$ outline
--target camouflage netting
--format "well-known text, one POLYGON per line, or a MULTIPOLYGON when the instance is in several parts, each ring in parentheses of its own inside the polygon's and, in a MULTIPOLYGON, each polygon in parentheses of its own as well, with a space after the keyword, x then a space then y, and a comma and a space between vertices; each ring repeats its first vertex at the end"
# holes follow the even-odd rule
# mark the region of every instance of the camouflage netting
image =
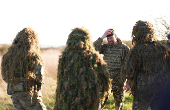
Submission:
POLYGON ((163 86, 166 86, 167 81, 169 74, 168 63, 169 59, 169 55, 167 49, 162 45, 156 41, 156 37, 155 36, 153 28, 152 30, 152 25, 148 22, 139 20, 135 25, 133 28, 132 35, 132 39, 134 46, 131 50, 127 56, 126 62, 125 65, 122 70, 123 75, 131 82, 131 85, 132 95, 136 94, 140 94, 143 95, 143 98, 146 99, 152 94, 152 96, 154 92, 158 90, 163 86), (137 83, 140 84, 141 91, 136 92, 137 84, 137 83), (144 87, 144 89, 141 88, 144 87))
POLYGON ((1 66, 1 73, 3 78, 5 82, 15 84, 13 85, 17 84, 20 81, 25 81, 25 84, 27 85, 26 90, 27 88, 27 87, 31 87, 30 85, 34 83, 35 75, 33 72, 33 69, 41 62, 43 65, 43 62, 39 54, 40 52, 40 50, 38 36, 33 29, 29 28, 25 28, 17 34, 15 39, 14 39, 12 44, 9 48, 6 54, 3 56, 1 66))
POLYGON ((59 60, 58 70, 57 81, 56 100, 54 108, 56 110, 96 110, 98 109, 99 101, 100 98, 104 98, 105 93, 108 91, 109 87, 109 75, 107 71, 106 70, 106 63, 103 61, 95 50, 92 44, 90 39, 91 37, 87 29, 81 28, 75 28, 70 34, 67 41, 67 45, 65 49, 62 54, 61 58, 59 60), (103 92, 100 95, 99 92, 103 92))

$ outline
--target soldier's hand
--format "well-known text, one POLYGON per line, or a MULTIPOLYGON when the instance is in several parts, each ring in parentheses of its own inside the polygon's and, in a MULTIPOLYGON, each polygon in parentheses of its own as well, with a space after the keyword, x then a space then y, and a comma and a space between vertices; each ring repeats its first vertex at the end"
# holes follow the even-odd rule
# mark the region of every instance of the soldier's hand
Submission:
POLYGON ((127 82, 124 88, 127 93, 130 89, 131 90, 130 86, 127 82))
POLYGON ((112 33, 112 29, 108 29, 108 31, 107 29, 101 38, 103 39, 107 37, 106 36, 112 33))

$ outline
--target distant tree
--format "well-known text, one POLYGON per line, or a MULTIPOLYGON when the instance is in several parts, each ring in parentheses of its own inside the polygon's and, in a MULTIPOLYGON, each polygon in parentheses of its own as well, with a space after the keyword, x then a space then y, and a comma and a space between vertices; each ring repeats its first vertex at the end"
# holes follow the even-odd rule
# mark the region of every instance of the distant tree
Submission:
MULTIPOLYGON (((170 16, 166 15, 160 15, 162 16, 158 18, 154 18, 155 22, 155 26, 154 24, 156 31, 156 35, 157 33, 158 37, 164 40, 165 40, 168 34, 170 34, 170 16)), ((170 10, 167 11, 170 12, 170 10)))

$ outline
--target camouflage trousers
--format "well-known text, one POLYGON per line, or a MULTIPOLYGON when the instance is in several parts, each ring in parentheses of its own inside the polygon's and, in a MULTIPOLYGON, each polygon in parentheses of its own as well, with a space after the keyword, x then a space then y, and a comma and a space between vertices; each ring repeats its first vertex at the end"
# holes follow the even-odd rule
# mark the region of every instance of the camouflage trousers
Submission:
POLYGON ((123 108, 124 100, 124 96, 125 92, 124 88, 126 81, 123 81, 120 75, 120 72, 110 71, 110 76, 112 80, 112 90, 115 103, 115 109, 118 110, 122 110, 123 108))
POLYGON ((44 104, 42 102, 42 96, 41 91, 37 91, 39 92, 34 92, 33 94, 29 92, 17 92, 13 93, 11 98, 12 98, 13 103, 14 107, 14 110, 46 110, 46 108, 44 104))

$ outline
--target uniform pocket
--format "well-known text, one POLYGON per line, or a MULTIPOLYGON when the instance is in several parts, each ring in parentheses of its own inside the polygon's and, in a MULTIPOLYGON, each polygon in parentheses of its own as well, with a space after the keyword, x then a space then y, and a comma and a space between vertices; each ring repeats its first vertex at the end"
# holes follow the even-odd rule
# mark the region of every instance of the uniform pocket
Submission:
POLYGON ((24 91, 24 83, 22 82, 17 83, 14 87, 13 85, 13 91, 20 91, 20 92, 24 91))
POLYGON ((13 88, 11 83, 8 83, 7 86, 7 93, 8 95, 12 95, 13 91, 13 88))

